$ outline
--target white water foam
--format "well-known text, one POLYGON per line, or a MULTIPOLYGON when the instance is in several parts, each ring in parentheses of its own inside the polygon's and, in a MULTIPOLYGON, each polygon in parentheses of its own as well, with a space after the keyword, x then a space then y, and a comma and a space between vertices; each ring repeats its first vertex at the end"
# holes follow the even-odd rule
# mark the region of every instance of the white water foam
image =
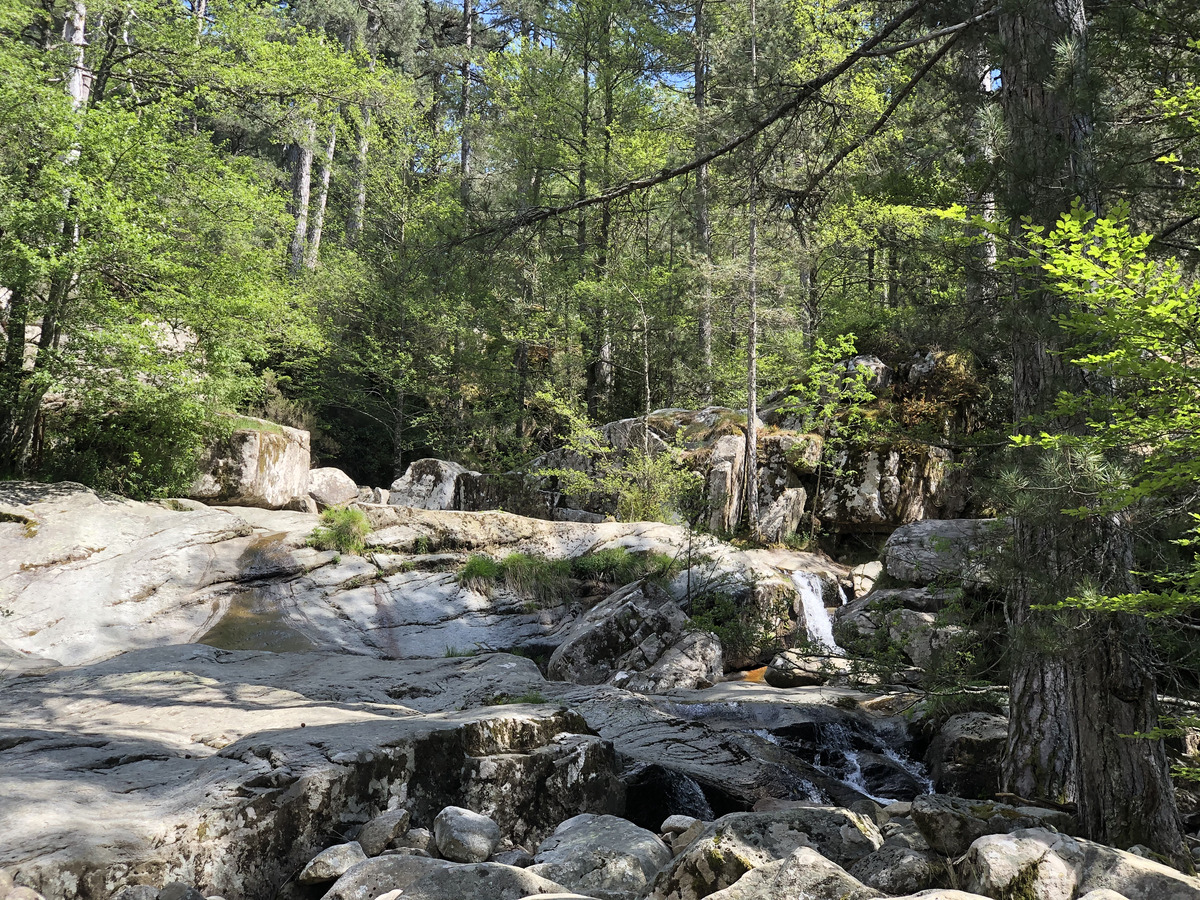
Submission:
POLYGON ((796 571, 791 574, 791 579, 800 596, 804 612, 806 626, 809 638, 815 643, 823 646, 829 651, 838 655, 845 655, 845 651, 836 642, 833 635, 831 619, 824 605, 824 587, 820 577, 813 573, 796 571))

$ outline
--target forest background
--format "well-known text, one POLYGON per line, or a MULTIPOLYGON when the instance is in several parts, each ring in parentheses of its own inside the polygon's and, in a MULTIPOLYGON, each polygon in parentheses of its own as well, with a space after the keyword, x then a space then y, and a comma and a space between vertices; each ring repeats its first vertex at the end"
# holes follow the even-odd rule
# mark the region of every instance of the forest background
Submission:
POLYGON ((978 461, 977 510, 1012 515, 1025 576, 1014 576, 1007 608, 1015 645, 1008 781, 1020 794, 1075 801, 1091 835, 1141 841, 1182 859, 1179 824, 1159 747, 1118 738, 1158 726, 1154 670, 1148 665, 1146 611, 1184 630, 1197 582, 1193 561, 1197 439, 1197 265, 1200 5, 1189 1, 1002 0, 996 3, 793 0, 515 0, 511 3, 313 0, 298 3, 0 0, 0 475, 75 479, 137 497, 185 493, 201 449, 240 412, 312 429, 317 456, 366 484, 389 484, 412 459, 433 455, 500 472, 562 442, 581 415, 597 423, 661 407, 754 406, 759 396, 819 382, 831 345, 900 363, 935 350, 951 361, 974 414, 953 422, 919 403, 893 405, 870 426, 937 441, 978 461))

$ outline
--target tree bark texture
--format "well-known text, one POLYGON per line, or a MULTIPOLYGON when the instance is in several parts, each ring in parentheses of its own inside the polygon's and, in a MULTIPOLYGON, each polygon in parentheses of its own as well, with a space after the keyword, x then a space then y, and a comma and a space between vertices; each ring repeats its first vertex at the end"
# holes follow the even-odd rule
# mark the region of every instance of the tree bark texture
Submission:
MULTIPOLYGON (((1158 723, 1154 682, 1143 660, 1142 627, 1128 618, 1088 613, 1047 613, 1031 608, 1076 595, 1087 582, 1108 593, 1130 590, 1131 539, 1120 518, 1098 514, 1080 520, 1055 512, 1063 506, 1048 492, 1049 506, 1043 513, 1023 512, 1014 522, 1017 575, 1009 586, 1008 609, 1015 659, 1010 691, 1010 732, 1002 776, 1008 790, 1021 795, 1076 802, 1086 836, 1123 847, 1138 841, 1183 862, 1181 831, 1162 743, 1126 737, 1158 723)), ((1049 228, 1077 197, 1094 206, 1095 189, 1088 144, 1092 129, 1087 100, 1087 24, 1083 0, 1005 0, 1000 9, 1002 99, 1008 134, 1006 211, 1019 237, 1023 217, 1049 228)), ((1014 278, 1013 386, 1014 416, 1023 432, 1078 433, 1084 423, 1048 414, 1060 391, 1084 390, 1083 372, 1072 364, 1056 322, 1063 303, 1033 268, 1014 278)), ((1055 471, 1055 450, 1025 450, 1023 463, 1039 489, 1051 490, 1043 474, 1055 471)))

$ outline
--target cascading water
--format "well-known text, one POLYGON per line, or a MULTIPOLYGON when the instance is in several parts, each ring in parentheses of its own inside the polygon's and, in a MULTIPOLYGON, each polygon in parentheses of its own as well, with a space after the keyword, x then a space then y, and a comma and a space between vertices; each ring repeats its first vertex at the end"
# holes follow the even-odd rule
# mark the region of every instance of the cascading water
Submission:
POLYGON ((791 574, 791 579, 797 590, 802 602, 808 636, 816 644, 822 645, 829 651, 838 655, 844 655, 845 651, 836 642, 833 635, 831 619, 824 605, 824 586, 819 576, 809 572, 796 571, 791 574))

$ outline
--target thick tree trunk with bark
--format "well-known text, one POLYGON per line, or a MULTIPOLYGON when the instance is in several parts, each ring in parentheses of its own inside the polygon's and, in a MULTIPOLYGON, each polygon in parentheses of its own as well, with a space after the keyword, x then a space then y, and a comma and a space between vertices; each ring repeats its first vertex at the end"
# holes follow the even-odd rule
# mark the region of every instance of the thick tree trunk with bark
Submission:
MULTIPOLYGON (((1120 517, 1073 518, 1050 511, 1021 513, 1015 520, 1016 563, 1021 573, 1010 585, 1008 608, 1016 660, 1010 690, 1010 731, 1003 776, 1007 789, 1024 796, 1076 800, 1086 836, 1122 847, 1138 841, 1181 861, 1186 858, 1162 743, 1121 736, 1156 725, 1157 711, 1153 680, 1144 662, 1141 626, 1126 618, 1095 614, 1038 612, 1030 607, 1070 597, 1088 581, 1103 591, 1120 592, 1130 589, 1131 538, 1120 517)), ((1004 112, 1009 136, 1006 211, 1018 229, 1023 217, 1049 228, 1077 197, 1092 201, 1094 188, 1087 147, 1091 122, 1087 107, 1087 27, 1083 0, 1006 0, 1000 12, 1004 112)), ((1084 374, 1070 362, 1056 320, 1063 302, 1041 282, 1037 269, 1026 269, 1014 280, 1014 417, 1025 431, 1078 432, 1083 423, 1046 415, 1059 391, 1082 391, 1084 374)), ((1053 450, 1029 450, 1024 464, 1033 476, 1053 470, 1053 450)))

